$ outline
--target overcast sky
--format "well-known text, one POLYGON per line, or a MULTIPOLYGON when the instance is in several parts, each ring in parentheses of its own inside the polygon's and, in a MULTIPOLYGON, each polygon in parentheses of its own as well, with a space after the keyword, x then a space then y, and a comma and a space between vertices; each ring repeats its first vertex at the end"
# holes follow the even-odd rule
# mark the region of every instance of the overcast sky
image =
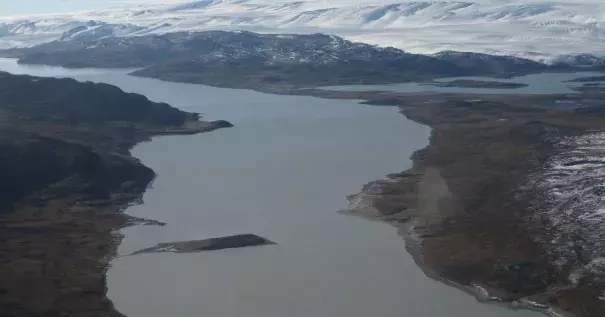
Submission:
POLYGON ((167 2, 178 2, 174 0, 163 1, 157 0, 72 0, 0 0, 0 16, 31 14, 58 13, 65 12, 69 12, 107 8, 114 6, 136 4, 145 4, 167 2))

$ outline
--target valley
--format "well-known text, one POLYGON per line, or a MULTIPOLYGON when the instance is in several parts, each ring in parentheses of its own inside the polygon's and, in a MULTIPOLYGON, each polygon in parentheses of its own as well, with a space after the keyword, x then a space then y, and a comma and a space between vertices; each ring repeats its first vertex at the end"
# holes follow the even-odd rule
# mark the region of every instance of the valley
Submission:
MULTIPOLYGON (((83 79, 78 72, 101 72, 94 82, 0 74, 0 121, 4 187, 0 199, 3 245, 0 299, 14 316, 40 316, 155 315, 204 310, 220 315, 282 316, 279 306, 273 311, 266 300, 272 296, 299 309, 301 317, 328 311, 340 315, 367 315, 371 307, 382 307, 384 316, 398 315, 403 308, 390 296, 402 294, 412 304, 414 289, 381 278, 365 260, 385 265, 384 275, 410 278, 404 247, 426 276, 468 292, 481 301, 515 309, 534 310, 553 316, 599 317, 605 314, 603 231, 605 223, 602 178, 605 116, 602 49, 601 4, 586 0, 576 5, 538 1, 534 3, 448 2, 349 3, 233 1, 210 0, 46 16, 5 19, 0 26, 0 56, 17 60, 12 69, 83 79), (200 139, 184 138, 184 146, 162 144, 143 157, 165 171, 156 189, 148 187, 156 173, 130 154, 135 145, 159 135, 191 135, 234 126, 228 120, 202 121, 198 108, 240 119, 249 130, 200 139), (349 186, 370 181, 359 192, 348 196, 349 206, 340 213, 390 224, 406 242, 395 248, 392 237, 381 236, 368 225, 333 217, 349 186), (326 291, 346 285, 360 294, 340 293, 331 304, 321 300, 328 293, 298 291, 311 305, 291 302, 283 290, 304 282, 326 291), (428 145, 413 124, 395 113, 431 129, 428 145), (265 296, 240 292, 267 284, 265 296), (206 281, 247 287, 211 289, 206 281), (267 245, 255 255, 240 246, 267 245), (181 285, 187 294, 203 294, 199 298, 175 295, 181 285), (308 274, 323 263, 333 271, 308 274), (156 277, 174 289, 152 287, 156 277), (362 284, 376 288, 374 296, 364 295, 362 284), (160 100, 173 100, 187 111, 181 111, 160 100), (336 254, 365 266, 338 262, 336 254), (166 256, 182 256, 171 269, 166 256), (215 258, 196 252, 216 249, 215 258), (135 224, 164 225, 152 230, 135 224), (277 279, 263 268, 276 267, 277 279), (141 257, 158 259, 143 266, 141 257), (359 151, 350 153, 342 144, 349 144, 359 151), (405 121, 405 128, 394 128, 397 120, 405 121), (297 152, 279 152, 293 144, 297 152), (146 204, 135 206, 147 191, 146 204), (469 29, 465 38, 451 36, 469 29), (351 307, 340 304, 358 298, 351 307), (116 68, 129 73, 113 75, 116 68), (242 261, 222 261, 232 256, 242 261), (336 275, 342 284, 330 281, 336 275)), ((495 309, 455 303, 462 317, 495 309)), ((414 316, 442 316, 434 307, 414 316)), ((514 312, 500 309, 501 317, 514 312)))

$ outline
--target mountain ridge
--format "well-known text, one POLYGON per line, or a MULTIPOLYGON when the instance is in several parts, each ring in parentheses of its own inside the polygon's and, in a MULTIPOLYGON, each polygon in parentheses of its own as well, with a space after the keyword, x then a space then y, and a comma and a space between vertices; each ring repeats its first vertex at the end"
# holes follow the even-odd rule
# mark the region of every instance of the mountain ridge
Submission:
POLYGON ((139 68, 133 75, 163 79, 169 81, 186 82, 233 88, 248 88, 260 90, 276 87, 280 89, 292 89, 345 84, 373 84, 428 80, 440 77, 471 76, 506 77, 546 71, 565 71, 573 69, 565 64, 552 66, 516 57, 507 57, 465 52, 446 52, 430 55, 412 54, 393 47, 381 47, 350 41, 334 35, 316 34, 261 34, 245 31, 205 31, 201 32, 185 32, 129 37, 107 37, 96 40, 80 38, 52 42, 29 48, 7 50, 0 52, 1 56, 18 58, 19 63, 52 65, 70 68, 139 68))
POLYGON ((59 39, 64 32, 93 20, 116 26, 131 24, 142 30, 115 30, 121 36, 134 36, 142 34, 160 34, 184 31, 225 30, 244 30, 268 33, 328 33, 338 35, 350 40, 383 46, 393 46, 410 52, 428 54, 449 50, 519 56, 539 61, 549 62, 560 56, 587 53, 603 57, 605 51, 600 44, 605 37, 605 4, 594 0, 579 0, 569 3, 538 0, 527 3, 520 0, 513 0, 504 2, 483 0, 461 1, 358 0, 354 1, 283 1, 249 0, 227 1, 209 0, 172 3, 162 5, 152 4, 117 9, 27 17, 0 17, 0 47, 5 48, 29 46, 59 39))

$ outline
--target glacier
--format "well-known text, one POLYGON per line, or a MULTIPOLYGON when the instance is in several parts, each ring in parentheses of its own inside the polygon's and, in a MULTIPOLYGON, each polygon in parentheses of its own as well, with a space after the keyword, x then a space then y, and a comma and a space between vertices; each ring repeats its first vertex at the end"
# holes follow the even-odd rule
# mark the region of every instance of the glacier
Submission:
POLYGON ((134 0, 121 5, 76 12, 0 17, 0 48, 8 48, 30 46, 51 41, 75 38, 101 38, 111 36, 123 37, 184 31, 217 30, 244 30, 265 33, 326 33, 341 36, 349 40, 382 46, 391 46, 413 53, 429 54, 444 51, 463 51, 522 57, 543 62, 550 62, 568 58, 581 54, 605 55, 605 2, 598 0, 485 0, 463 1, 363 0, 211 0, 189 1, 140 1, 134 0))

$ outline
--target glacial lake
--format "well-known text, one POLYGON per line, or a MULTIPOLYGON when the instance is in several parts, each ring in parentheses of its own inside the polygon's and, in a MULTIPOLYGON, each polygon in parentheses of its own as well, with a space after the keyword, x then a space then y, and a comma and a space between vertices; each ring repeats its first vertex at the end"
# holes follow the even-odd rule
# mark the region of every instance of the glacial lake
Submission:
POLYGON ((482 304, 466 293, 426 277, 405 250, 404 242, 393 226, 342 215, 336 212, 348 206, 346 195, 358 192, 365 183, 408 168, 411 164, 409 155, 428 144, 429 129, 406 119, 392 107, 369 107, 350 100, 329 100, 306 97, 268 95, 251 91, 224 89, 132 77, 119 70, 67 70, 62 68, 18 65, 12 60, 1 59, 0 69, 14 73, 66 77, 114 84, 127 91, 140 93, 155 101, 164 101, 182 109, 201 112, 209 119, 225 119, 235 123, 236 127, 199 135, 160 137, 136 147, 132 153, 157 172, 158 177, 144 197, 145 204, 128 208, 127 214, 168 222, 166 227, 136 226, 121 231, 126 236, 108 273, 108 295, 120 312, 130 317, 200 316, 221 317, 369 317, 535 317, 543 315, 535 312, 510 310, 499 306, 482 304), (239 233, 254 233, 275 241, 279 245, 191 254, 152 254, 127 256, 131 251, 163 242, 208 238, 239 233))
POLYGON ((325 90, 342 91, 377 91, 401 93, 429 92, 448 93, 489 94, 555 94, 578 93, 570 88, 577 86, 581 86, 582 83, 577 83, 565 82, 570 80, 582 77, 599 76, 603 76, 603 73, 595 72, 577 72, 575 73, 550 73, 534 74, 507 79, 484 77, 474 77, 470 76, 464 77, 442 78, 436 79, 435 82, 442 83, 457 80, 467 80, 491 82, 514 83, 525 84, 525 87, 509 89, 497 88, 477 88, 455 87, 442 87, 430 85, 423 83, 409 83, 378 85, 355 85, 331 86, 321 87, 325 90))

